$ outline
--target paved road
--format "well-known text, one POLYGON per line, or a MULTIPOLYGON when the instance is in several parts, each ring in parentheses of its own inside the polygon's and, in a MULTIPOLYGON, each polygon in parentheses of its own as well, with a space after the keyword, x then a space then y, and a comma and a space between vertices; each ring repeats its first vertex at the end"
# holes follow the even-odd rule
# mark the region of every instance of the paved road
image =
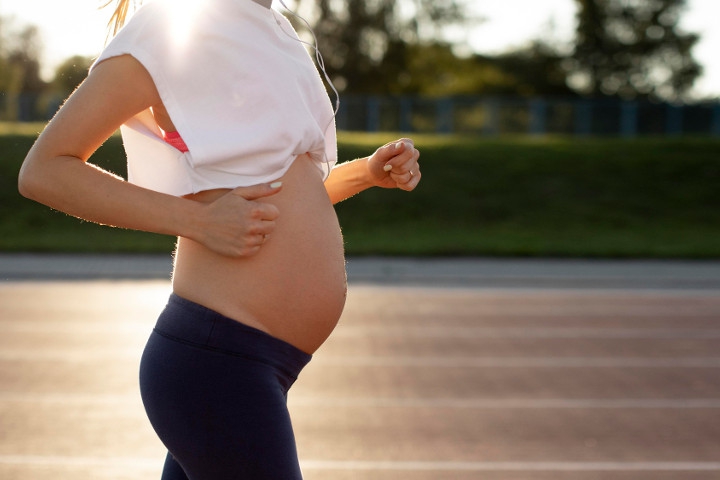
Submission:
MULTIPOLYGON (((316 355, 291 392, 290 401, 306 480, 520 480, 707 480, 720 478, 720 270, 714 263, 656 262, 599 262, 464 260, 442 261, 351 259, 349 263, 351 286, 346 310, 338 330, 316 355)), ((137 390, 136 369, 143 343, 169 292, 169 261, 161 257, 0 257, 0 478, 6 480, 157 480, 163 451, 144 417, 137 390)))

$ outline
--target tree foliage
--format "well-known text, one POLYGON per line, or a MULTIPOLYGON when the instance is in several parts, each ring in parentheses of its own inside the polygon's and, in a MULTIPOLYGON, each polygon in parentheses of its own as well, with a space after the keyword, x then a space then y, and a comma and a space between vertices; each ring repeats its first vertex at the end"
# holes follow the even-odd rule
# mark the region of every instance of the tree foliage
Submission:
POLYGON ((42 44, 37 27, 32 25, 23 26, 18 30, 9 19, 0 17, 0 93, 13 95, 13 101, 4 101, 0 106, 0 115, 6 115, 23 120, 33 120, 37 115, 37 104, 38 96, 46 89, 46 84, 41 77, 41 60, 42 44))
POLYGON ((60 96, 66 97, 76 89, 82 82, 87 77, 89 69, 93 62, 93 58, 82 56, 73 56, 64 61, 56 70, 53 82, 55 88, 60 96))
POLYGON ((42 90, 45 85, 40 76, 40 60, 42 45, 37 27, 30 25, 17 30, 9 19, 0 17, 0 64, 3 68, 0 77, 0 90, 18 93, 36 93, 42 90))
POLYGON ((680 100, 701 73, 701 66, 692 58, 692 49, 699 39, 696 34, 680 32, 678 24, 687 0, 576 0, 578 7, 577 33, 571 68, 571 84, 582 93, 595 96, 609 95, 627 98, 642 97, 653 97, 668 100, 680 100))
POLYGON ((576 94, 567 83, 566 56, 544 42, 537 40, 527 46, 510 52, 494 56, 475 56, 475 62, 486 69, 491 68, 502 73, 504 81, 493 85, 488 85, 482 93, 527 96, 571 96, 576 94))
POLYGON ((41 65, 40 58, 42 47, 37 26, 25 26, 17 36, 15 45, 8 57, 8 64, 15 70, 16 76, 17 88, 20 93, 39 93, 44 89, 45 83, 41 78, 40 73, 41 65))
MULTIPOLYGON (((575 0, 578 7, 576 35, 572 47, 560 51, 540 38, 528 45, 500 55, 458 55, 458 45, 446 40, 448 27, 468 31, 480 24, 480 19, 467 14, 475 0, 296 0, 296 9, 312 22, 330 77, 341 92, 355 94, 395 94, 429 96, 465 95, 519 95, 524 96, 565 95, 614 96, 625 98, 651 98, 671 101, 682 100, 703 70, 691 54, 699 36, 681 30, 678 26, 687 0, 575 0)), ((11 19, 0 17, 0 118, 28 119, 47 107, 38 107, 43 102, 52 103, 49 93, 65 97, 85 78, 91 59, 76 56, 68 59, 57 69, 54 81, 49 85, 41 79, 41 42, 37 27, 17 25, 11 19)))
POLYGON ((341 90, 354 93, 401 93, 413 88, 413 81, 409 67, 415 47, 422 43, 442 43, 434 40, 442 29, 450 25, 466 25, 470 20, 462 14, 467 0, 410 0, 403 2, 392 0, 306 0, 299 3, 300 10, 307 5, 311 10, 319 45, 324 56, 328 72, 341 90))
POLYGON ((678 25, 686 0, 577 0, 578 10, 575 45, 571 53, 561 52, 540 39, 525 47, 502 55, 461 57, 455 54, 454 46, 444 41, 442 31, 449 26, 472 28, 479 19, 466 17, 468 0, 300 0, 300 7, 310 12, 330 76, 345 93, 393 93, 435 95, 466 94, 564 95, 617 96, 624 98, 646 97, 667 100, 681 99, 701 73, 701 68, 692 57, 692 49, 698 40, 698 35, 681 32, 678 25))
POLYGON ((427 96, 472 95, 482 92, 492 91, 500 85, 506 85, 510 80, 506 74, 491 64, 480 62, 473 58, 460 58, 454 53, 451 45, 435 43, 411 45, 408 49, 408 62, 406 66, 406 75, 402 93, 406 94, 427 96))

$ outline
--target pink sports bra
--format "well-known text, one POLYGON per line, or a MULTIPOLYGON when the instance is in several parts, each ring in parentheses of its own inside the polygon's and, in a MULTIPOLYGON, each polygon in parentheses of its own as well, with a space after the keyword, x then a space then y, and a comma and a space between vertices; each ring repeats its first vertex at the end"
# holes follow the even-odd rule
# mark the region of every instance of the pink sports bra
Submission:
POLYGON ((163 132, 163 140, 181 152, 185 153, 189 151, 188 147, 180 135, 178 131, 170 132, 163 132))

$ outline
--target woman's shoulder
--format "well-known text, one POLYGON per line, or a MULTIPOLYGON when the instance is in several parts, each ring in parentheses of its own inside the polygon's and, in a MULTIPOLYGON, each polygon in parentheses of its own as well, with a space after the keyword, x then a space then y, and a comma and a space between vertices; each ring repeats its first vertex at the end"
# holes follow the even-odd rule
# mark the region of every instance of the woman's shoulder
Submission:
POLYGON ((253 0, 208 0, 188 2, 178 2, 174 0, 151 0, 144 3, 110 42, 105 50, 110 51, 131 49, 152 52, 157 56, 162 56, 176 50, 202 50, 204 44, 210 39, 221 36, 225 41, 246 42, 250 40, 259 40, 258 36, 269 34, 268 26, 279 21, 284 23, 284 17, 271 9, 257 3, 253 0))

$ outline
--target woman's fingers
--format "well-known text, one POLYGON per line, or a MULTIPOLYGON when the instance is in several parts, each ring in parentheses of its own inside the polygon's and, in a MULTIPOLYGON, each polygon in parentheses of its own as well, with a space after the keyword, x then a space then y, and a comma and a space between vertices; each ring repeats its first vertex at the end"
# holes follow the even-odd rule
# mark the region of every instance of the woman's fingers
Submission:
POLYGON ((409 191, 414 189, 419 183, 421 176, 419 162, 419 151, 414 148, 412 142, 402 141, 397 143, 402 145, 400 152, 385 165, 384 169, 396 184, 398 188, 409 191))
POLYGON ((275 231, 276 221, 280 215, 279 208, 263 199, 279 192, 282 186, 277 183, 237 188, 208 205, 204 244, 209 248, 224 255, 233 257, 252 256, 259 252, 262 246, 267 243, 269 236, 275 231))
POLYGON ((418 166, 416 172, 411 171, 401 174, 391 174, 391 176, 396 183, 398 188, 403 190, 410 191, 414 189, 418 185, 421 178, 421 174, 418 166))

